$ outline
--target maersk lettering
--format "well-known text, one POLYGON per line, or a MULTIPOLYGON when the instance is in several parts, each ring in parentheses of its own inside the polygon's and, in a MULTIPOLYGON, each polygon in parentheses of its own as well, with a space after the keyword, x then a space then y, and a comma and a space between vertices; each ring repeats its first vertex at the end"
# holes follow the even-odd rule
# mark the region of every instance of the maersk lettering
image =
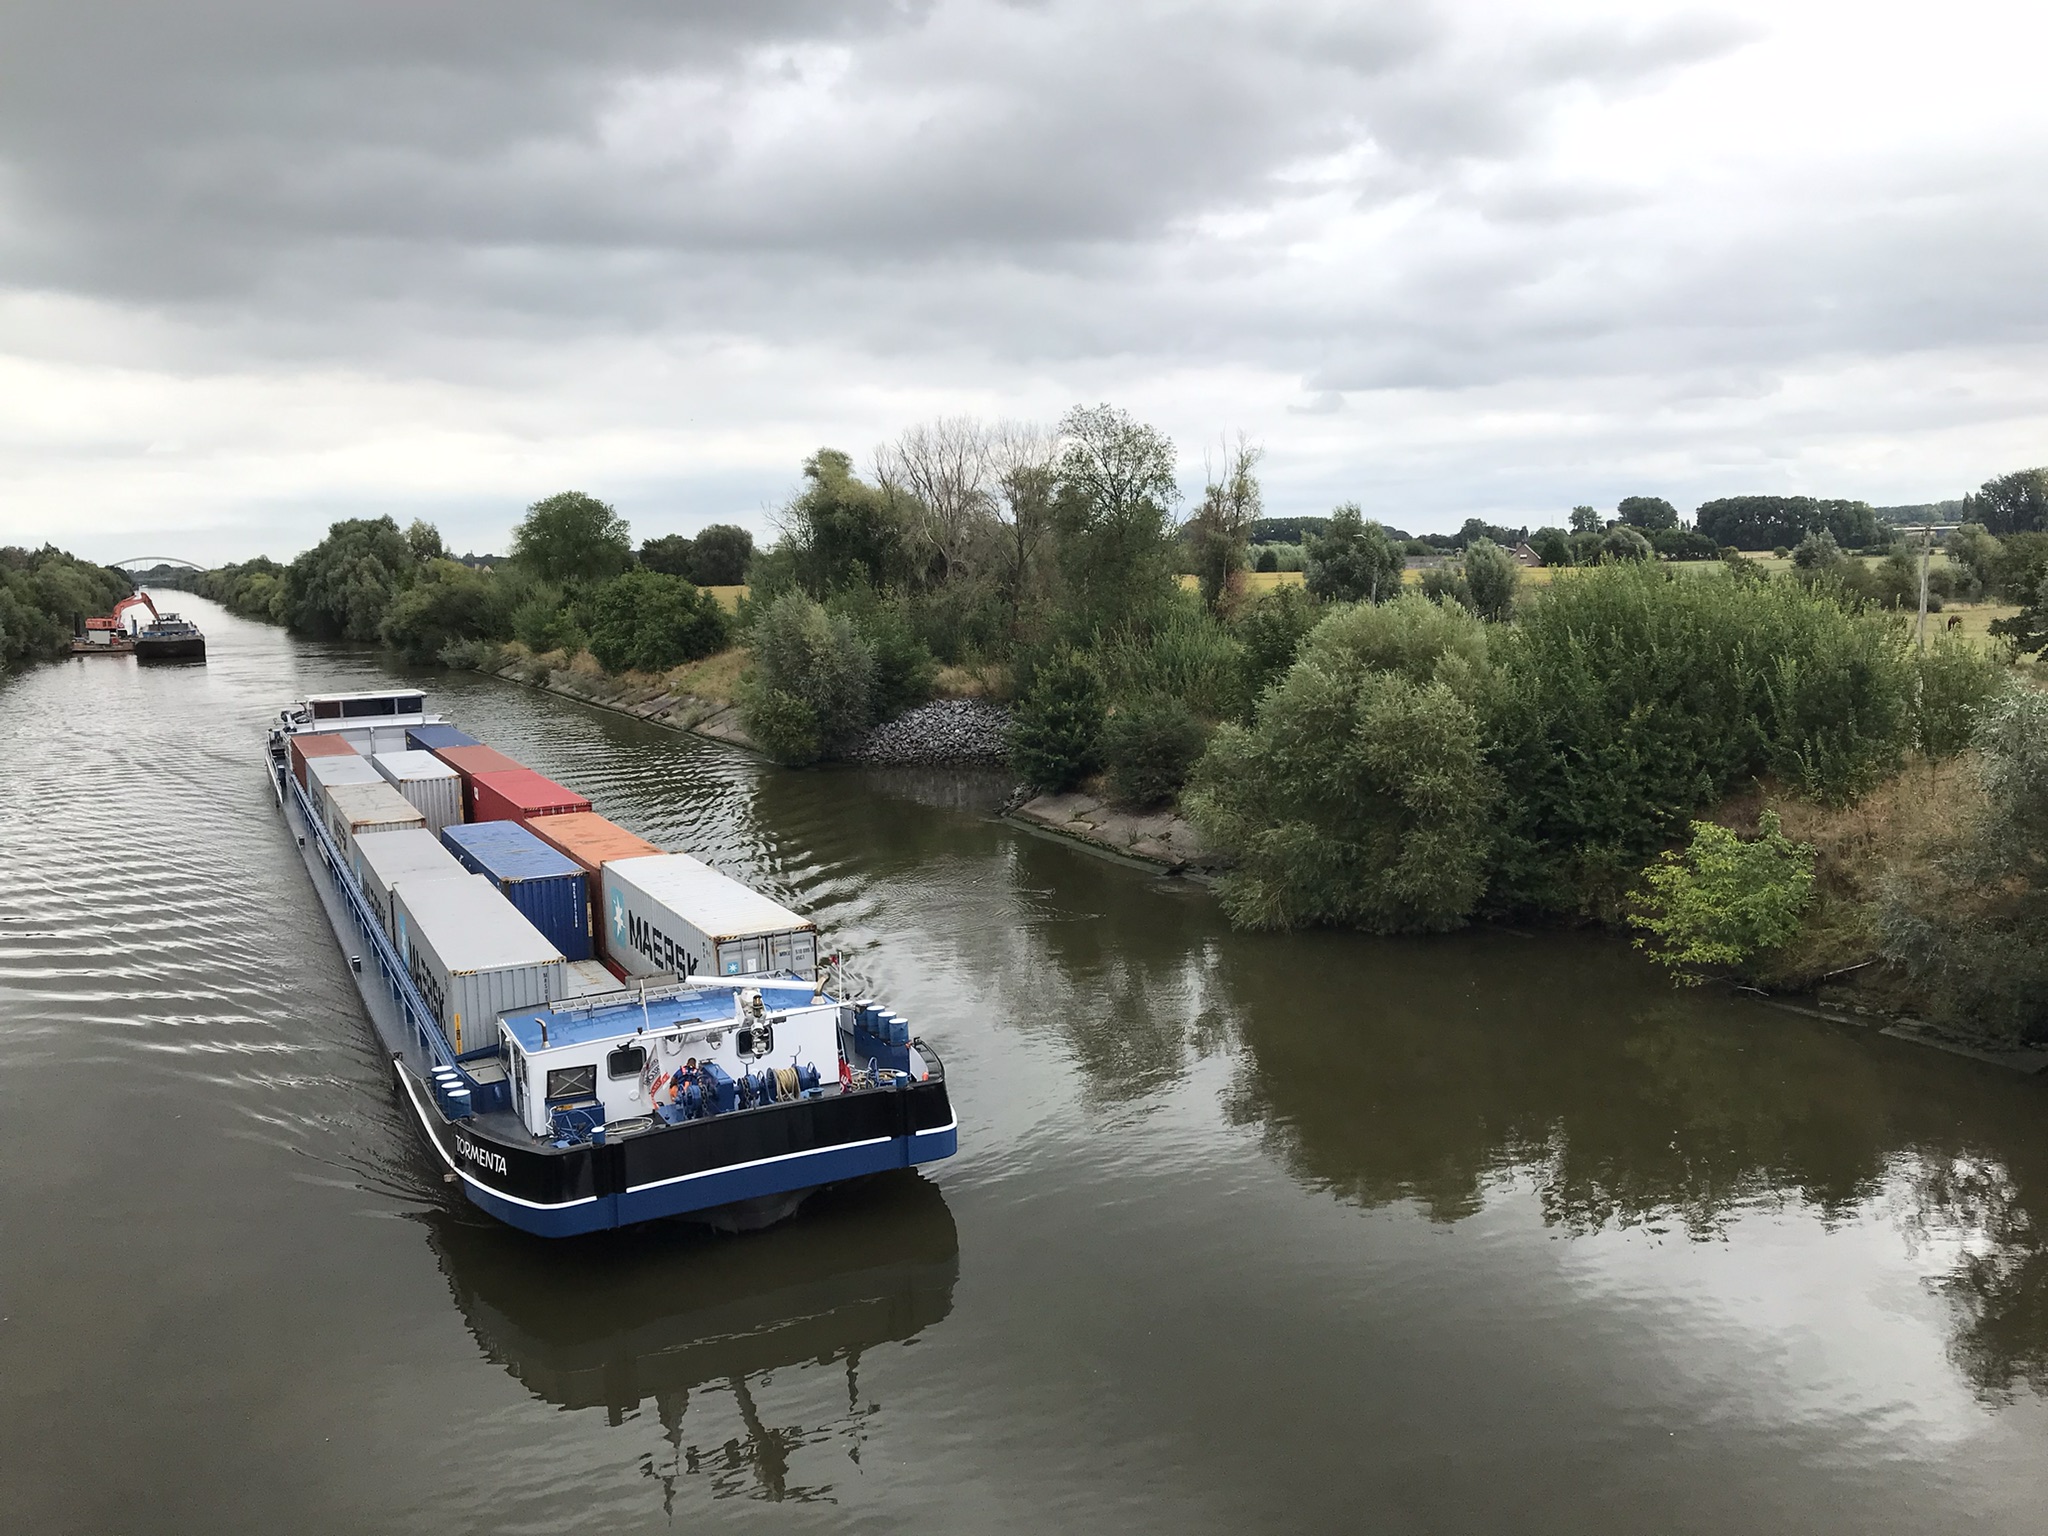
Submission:
POLYGON ((679 942, 654 926, 638 914, 629 912, 625 915, 628 944, 645 957, 657 970, 671 972, 679 976, 692 976, 698 967, 698 961, 688 950, 686 942, 679 942))
POLYGON ((454 1138, 458 1157, 471 1162, 488 1171, 503 1175, 508 1174, 508 1163, 504 1154, 480 1147, 458 1132, 454 1138))

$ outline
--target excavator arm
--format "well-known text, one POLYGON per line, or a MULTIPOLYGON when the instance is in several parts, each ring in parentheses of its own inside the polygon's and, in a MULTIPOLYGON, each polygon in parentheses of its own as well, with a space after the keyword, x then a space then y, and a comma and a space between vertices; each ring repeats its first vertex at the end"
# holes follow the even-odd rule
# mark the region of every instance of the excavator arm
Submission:
POLYGON ((159 620, 160 616, 148 594, 142 591, 138 591, 114 605, 110 616, 117 627, 125 627, 125 617, 128 609, 139 606, 147 608, 153 620, 159 620))

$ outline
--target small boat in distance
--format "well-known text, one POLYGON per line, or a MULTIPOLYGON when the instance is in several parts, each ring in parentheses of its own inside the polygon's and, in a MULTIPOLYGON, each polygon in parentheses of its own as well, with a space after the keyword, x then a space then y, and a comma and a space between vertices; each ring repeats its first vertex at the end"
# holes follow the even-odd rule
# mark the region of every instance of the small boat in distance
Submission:
POLYGON ((205 638, 198 626, 174 613, 158 613, 152 622, 142 626, 133 637, 134 653, 140 661, 163 660, 204 660, 206 655, 205 638))

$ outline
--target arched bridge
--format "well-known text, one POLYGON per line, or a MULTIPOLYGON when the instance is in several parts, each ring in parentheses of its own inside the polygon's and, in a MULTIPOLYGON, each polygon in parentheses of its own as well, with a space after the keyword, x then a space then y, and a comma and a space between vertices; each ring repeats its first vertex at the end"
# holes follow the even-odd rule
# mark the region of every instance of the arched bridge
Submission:
POLYGON ((194 571, 203 571, 209 568, 179 557, 165 556, 155 556, 133 557, 107 562, 110 567, 121 569, 137 568, 154 569, 166 566, 182 567, 194 571))

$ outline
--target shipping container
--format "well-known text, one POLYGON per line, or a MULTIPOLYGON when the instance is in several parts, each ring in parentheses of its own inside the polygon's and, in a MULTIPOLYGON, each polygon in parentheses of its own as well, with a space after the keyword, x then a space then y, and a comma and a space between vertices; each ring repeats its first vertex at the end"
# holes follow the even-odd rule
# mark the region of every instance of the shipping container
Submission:
POLYGON ((408 728, 405 733, 407 750, 433 751, 443 747, 479 746, 477 739, 451 725, 443 724, 427 724, 408 728))
POLYGON ((563 957, 487 878, 473 875, 461 880, 437 880, 398 889, 394 903, 399 953, 419 991, 459 1053, 496 1044, 495 1017, 508 1010, 543 1006, 559 997, 565 982, 563 957))
POLYGON ((377 771, 401 793, 426 819, 428 829, 438 835, 442 828, 461 821, 463 817, 460 775, 428 750, 408 750, 401 752, 383 752, 370 759, 377 771))
POLYGON ((314 757, 307 760, 307 792, 317 815, 324 824, 327 818, 327 797, 332 788, 344 785, 382 784, 384 781, 368 758, 359 755, 337 756, 314 757))
POLYGON ((471 778, 470 821, 521 820, 590 810, 590 800, 531 770, 522 768, 494 773, 476 773, 471 778))
POLYGON ((624 984, 595 958, 568 962, 565 968, 565 982, 561 999, 573 999, 600 995, 621 991, 624 984))
POLYGON ((426 827, 423 816, 390 785, 380 780, 370 784, 341 784, 328 787, 324 820, 345 861, 352 864, 355 857, 355 839, 365 834, 426 827))
POLYGON ((665 851, 594 812, 574 812, 534 818, 528 825, 534 835, 576 863, 584 871, 591 904, 590 923, 594 952, 601 957, 605 952, 605 927, 599 907, 602 868, 609 860, 657 855, 665 851))
POLYGON ((290 756, 293 775, 302 788, 310 789, 307 777, 307 759, 325 756, 356 756, 356 750, 346 739, 336 734, 318 733, 300 733, 290 737, 290 756))
POLYGON ((591 954, 590 913, 586 877, 580 867, 533 834, 519 821, 495 820, 448 826, 441 837, 449 852, 467 871, 487 877, 569 961, 587 961, 591 954))
POLYGON ((432 749, 437 756, 462 776, 465 820, 475 820, 473 801, 473 779, 479 773, 516 770, 523 766, 496 749, 479 744, 432 749))
POLYGON ((814 980, 817 967, 816 926, 757 892, 685 854, 664 854, 606 862, 600 883, 606 955, 631 975, 740 975, 789 970, 814 980))
POLYGON ((410 828, 394 831, 359 834, 349 862, 365 897, 376 914, 388 938, 397 939, 392 894, 399 885, 425 881, 468 878, 469 873, 430 829, 410 828))

